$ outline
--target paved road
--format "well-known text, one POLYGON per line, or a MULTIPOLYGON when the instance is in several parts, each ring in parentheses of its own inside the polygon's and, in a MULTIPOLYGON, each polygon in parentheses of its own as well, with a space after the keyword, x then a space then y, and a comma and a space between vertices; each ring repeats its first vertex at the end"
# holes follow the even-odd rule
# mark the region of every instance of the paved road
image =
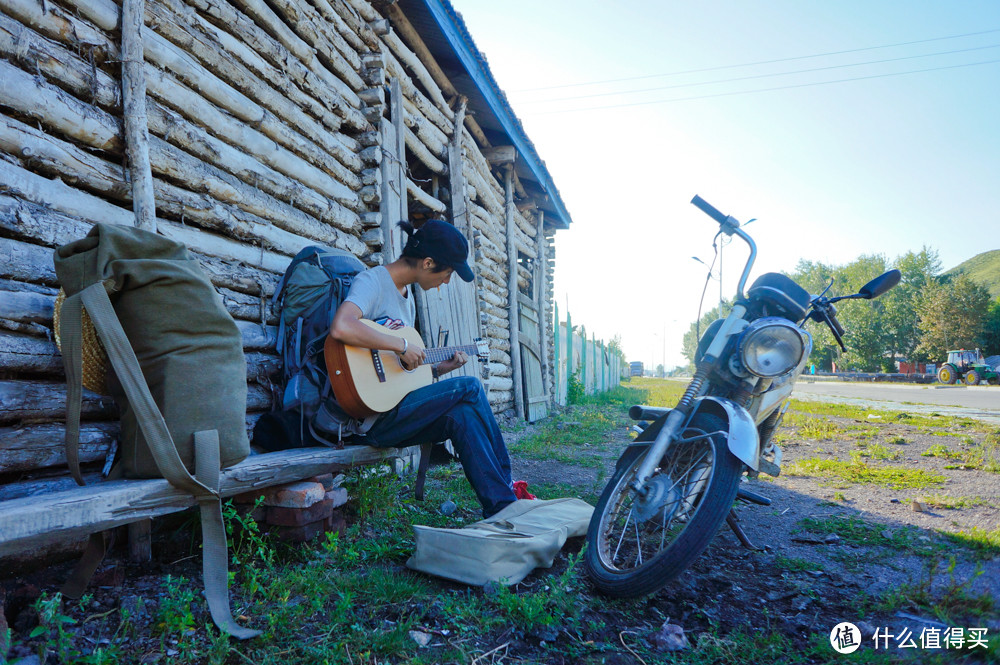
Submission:
POLYGON ((964 416, 1000 423, 1000 386, 965 387, 951 386, 929 386, 901 385, 884 383, 823 381, 810 382, 804 377, 795 385, 795 398, 871 405, 877 408, 945 413, 964 416))

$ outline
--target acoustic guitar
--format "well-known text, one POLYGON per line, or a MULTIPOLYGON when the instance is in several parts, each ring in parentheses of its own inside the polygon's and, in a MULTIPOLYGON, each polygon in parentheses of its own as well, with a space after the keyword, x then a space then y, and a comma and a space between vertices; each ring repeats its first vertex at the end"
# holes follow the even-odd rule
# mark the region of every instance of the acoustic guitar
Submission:
POLYGON ((433 379, 431 365, 450 359, 458 351, 477 357, 482 362, 488 362, 489 350, 487 342, 479 338, 471 345, 425 349, 417 329, 406 327, 393 330, 369 320, 361 319, 362 323, 384 333, 406 339, 411 348, 420 348, 425 350, 425 358, 422 364, 412 370, 406 369, 395 352, 356 347, 339 342, 328 336, 324 345, 325 360, 331 385, 338 403, 345 412, 355 418, 362 418, 391 410, 408 394, 418 388, 431 384, 433 379))

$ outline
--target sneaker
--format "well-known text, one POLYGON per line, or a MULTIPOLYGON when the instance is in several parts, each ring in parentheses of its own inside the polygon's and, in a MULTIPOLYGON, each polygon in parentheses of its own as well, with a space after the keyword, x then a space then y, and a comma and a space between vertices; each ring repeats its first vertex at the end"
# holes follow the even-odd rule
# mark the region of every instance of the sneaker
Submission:
POLYGON ((521 500, 526 499, 533 500, 537 497, 528 491, 528 485, 526 481, 522 480, 513 482, 513 490, 517 499, 521 500))

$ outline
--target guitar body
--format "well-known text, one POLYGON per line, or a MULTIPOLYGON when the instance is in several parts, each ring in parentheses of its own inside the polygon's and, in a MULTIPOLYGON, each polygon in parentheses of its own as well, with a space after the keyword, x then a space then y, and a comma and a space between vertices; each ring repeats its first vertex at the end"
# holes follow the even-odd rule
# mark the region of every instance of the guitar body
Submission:
MULTIPOLYGON (((338 403, 343 410, 354 418, 363 418, 391 410, 408 394, 414 390, 433 383, 432 370, 429 364, 419 366, 413 370, 406 370, 394 352, 368 349, 346 345, 328 336, 324 348, 325 360, 331 385, 338 403)), ((411 347, 424 348, 423 342, 417 330, 409 326, 394 330, 362 318, 360 322, 388 335, 406 339, 411 347)))

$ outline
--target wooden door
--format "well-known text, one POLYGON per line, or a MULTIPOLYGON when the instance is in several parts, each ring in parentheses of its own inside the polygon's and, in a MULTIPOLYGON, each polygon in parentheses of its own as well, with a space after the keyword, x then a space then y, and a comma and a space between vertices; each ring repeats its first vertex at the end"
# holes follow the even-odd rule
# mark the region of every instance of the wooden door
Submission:
POLYGON ((523 394, 525 402, 525 417, 528 422, 534 422, 548 416, 548 397, 545 392, 542 373, 542 355, 539 342, 540 336, 539 319, 536 301, 518 292, 519 306, 519 324, 518 337, 521 348, 523 394))

